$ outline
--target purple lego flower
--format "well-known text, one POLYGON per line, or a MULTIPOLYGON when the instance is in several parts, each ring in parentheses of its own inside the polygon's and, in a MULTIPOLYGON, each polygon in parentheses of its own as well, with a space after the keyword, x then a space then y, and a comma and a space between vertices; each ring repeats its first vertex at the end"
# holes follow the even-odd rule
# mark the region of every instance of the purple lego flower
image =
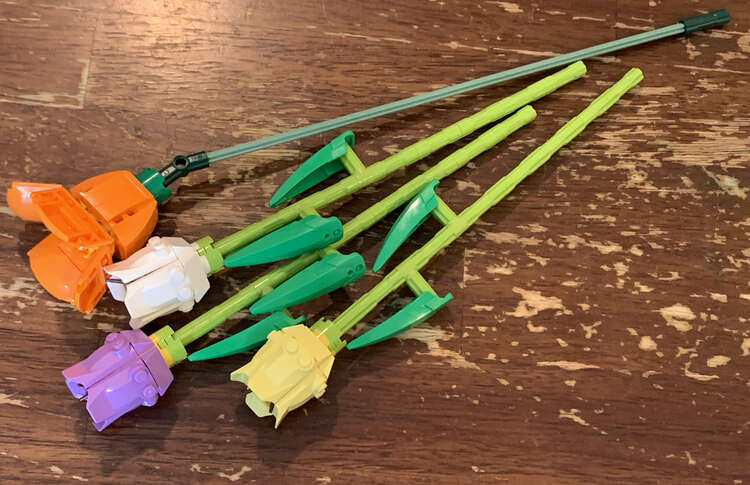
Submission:
POLYGON ((173 379, 170 369, 153 341, 142 330, 129 330, 108 334, 103 345, 87 358, 63 371, 67 386, 75 397, 87 401, 86 408, 94 422, 96 428, 99 432, 124 414, 133 410, 142 405, 153 406, 170 385, 173 379))

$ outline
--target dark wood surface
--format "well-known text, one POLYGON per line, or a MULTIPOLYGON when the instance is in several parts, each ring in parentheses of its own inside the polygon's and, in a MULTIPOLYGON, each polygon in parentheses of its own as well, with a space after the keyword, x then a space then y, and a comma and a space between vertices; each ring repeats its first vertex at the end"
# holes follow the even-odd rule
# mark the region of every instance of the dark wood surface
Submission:
MULTIPOLYGON (((410 2, 265 1, 30 0, 0 2, 0 160, 4 188, 13 180, 57 182, 70 186, 99 172, 161 165, 174 154, 223 147, 663 25, 714 8, 729 7, 734 20, 722 29, 662 41, 587 62, 588 76, 535 103, 539 119, 441 184, 440 196, 460 210, 633 65, 644 70, 643 82, 424 270, 439 293, 452 292, 455 301, 405 338, 338 355, 325 397, 292 413, 278 430, 245 408, 243 387, 227 378, 248 356, 175 367, 175 382, 155 407, 138 409, 99 434, 65 387, 59 371, 95 350, 107 333, 128 327, 124 308, 108 296, 86 317, 46 294, 31 275, 25 253, 46 234, 42 225, 21 222, 4 204, 0 210, 0 482, 179 483, 750 483, 750 362, 749 209, 750 4, 741 0, 536 1, 410 2)), ((333 136, 328 133, 228 161, 189 177, 161 211, 156 234, 221 237, 271 212, 264 203, 291 170, 333 136)), ((538 75, 357 125, 357 154, 369 164, 523 87, 538 75)), ((213 279, 213 289, 191 314, 174 314, 145 328, 152 331, 167 322, 175 329, 228 296, 264 269, 226 271, 213 279)), ((447 149, 334 207, 345 220, 452 151, 447 149)), ((304 306, 309 319, 336 314, 378 278, 369 274, 350 289, 304 306)), ((349 244, 371 264, 392 217, 349 244)), ((190 348, 196 349, 250 323, 240 314, 190 348)), ((433 223, 416 234, 399 258, 427 240, 437 227, 433 223)), ((379 321, 403 303, 403 291, 368 320, 379 321)))

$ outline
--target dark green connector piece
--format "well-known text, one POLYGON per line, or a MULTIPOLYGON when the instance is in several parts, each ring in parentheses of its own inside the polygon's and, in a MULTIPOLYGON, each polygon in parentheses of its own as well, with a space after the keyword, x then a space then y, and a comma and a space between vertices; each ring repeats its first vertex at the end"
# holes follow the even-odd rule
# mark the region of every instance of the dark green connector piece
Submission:
POLYGON ((179 178, 189 173, 209 166, 210 162, 206 152, 198 152, 188 155, 178 155, 174 157, 172 161, 160 170, 149 168, 142 170, 136 177, 154 197, 158 204, 162 203, 170 197, 172 193, 168 186, 179 178))
POLYGON ((168 186, 179 178, 184 176, 194 171, 206 168, 211 164, 207 153, 202 151, 187 155, 176 155, 171 162, 161 169, 161 174, 164 178, 164 185, 168 186))
POLYGON ((317 297, 343 287, 355 281, 365 273, 365 263, 361 255, 357 252, 346 255, 338 253, 330 254, 307 267, 277 287, 250 307, 251 313, 256 314, 272 312, 311 300, 317 297))
POLYGON ((337 137, 318 151, 298 167, 273 195, 269 203, 269 207, 275 207, 321 182, 336 173, 346 168, 341 159, 354 144, 354 132, 348 131, 337 137))
POLYGON ((171 189, 165 187, 164 178, 160 171, 153 168, 146 168, 136 175, 137 180, 143 184, 146 189, 150 192, 158 204, 165 202, 172 194, 171 189))
POLYGON ((453 299, 450 293, 440 299, 435 293, 427 291, 421 294, 398 312, 380 324, 356 338, 347 344, 347 349, 351 350, 374 344, 393 337, 423 322, 435 313, 453 299))
POLYGON ((724 9, 714 11, 678 21, 686 27, 684 33, 691 33, 695 31, 724 25, 730 21, 730 15, 728 10, 724 9))
POLYGON ((272 232, 239 250, 232 253, 223 260, 226 267, 233 267, 255 265, 273 262, 298 256, 312 250, 323 248, 341 239, 343 235, 343 226, 340 220, 335 217, 324 218, 317 215, 311 215, 288 224, 272 232))
POLYGON ((191 354, 187 357, 189 361, 200 361, 224 357, 251 350, 259 347, 266 342, 268 334, 273 331, 305 322, 305 317, 301 316, 295 319, 283 312, 275 312, 246 329, 236 334, 231 336, 191 354))
POLYGON ((434 191, 439 182, 438 180, 432 180, 412 199, 400 215, 388 233, 377 256, 376 260, 373 266, 373 271, 378 271, 396 251, 406 239, 412 235, 430 216, 433 210, 437 207, 438 201, 434 191))

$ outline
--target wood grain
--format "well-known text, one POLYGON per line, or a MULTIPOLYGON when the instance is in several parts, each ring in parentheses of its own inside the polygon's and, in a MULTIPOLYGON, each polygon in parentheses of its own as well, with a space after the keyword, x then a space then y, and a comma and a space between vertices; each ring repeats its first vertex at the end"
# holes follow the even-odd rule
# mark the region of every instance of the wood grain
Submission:
MULTIPOLYGON (((52 181, 70 186, 101 171, 159 166, 173 154, 218 148, 674 22, 679 18, 726 6, 734 19, 725 28, 662 41, 587 62, 589 75, 536 103, 539 119, 441 184, 440 194, 455 210, 461 209, 633 65, 645 71, 643 82, 424 270, 439 293, 453 292, 453 303, 402 339, 339 355, 325 397, 291 414, 278 431, 244 407, 242 386, 227 379, 249 356, 175 367, 175 382, 155 407, 139 409, 98 434, 65 387, 59 371, 92 352, 109 332, 128 327, 124 308, 108 297, 87 317, 47 295, 31 276, 25 253, 46 234, 42 225, 21 222, 5 205, 0 210, 0 468, 3 482, 178 483, 749 483, 750 299, 749 117, 750 5, 746 2, 676 1, 415 1, 411 2, 265 1, 32 0, 0 3, 0 164, 4 187, 13 180, 52 181)), ((321 135, 224 162, 207 172, 193 174, 161 211, 156 234, 221 237, 271 212, 264 203, 282 180, 332 135, 321 135)), ((358 155, 369 164, 525 86, 539 75, 356 125, 358 155)), ((333 208, 346 220, 451 151, 446 149, 333 208)), ((369 274, 351 288, 301 307, 310 320, 337 314, 380 277, 369 274)), ((260 268, 221 273, 192 316, 219 302, 264 270, 260 268)), ((348 244, 371 264, 393 216, 348 244)), ((244 327, 251 321, 241 314, 192 346, 193 350, 244 327)), ((401 291, 368 319, 375 323, 393 312, 409 294, 401 291)), ((421 245, 437 229, 433 223, 415 235, 395 261, 421 245)), ((156 322, 177 328, 191 317, 179 313, 156 322)))

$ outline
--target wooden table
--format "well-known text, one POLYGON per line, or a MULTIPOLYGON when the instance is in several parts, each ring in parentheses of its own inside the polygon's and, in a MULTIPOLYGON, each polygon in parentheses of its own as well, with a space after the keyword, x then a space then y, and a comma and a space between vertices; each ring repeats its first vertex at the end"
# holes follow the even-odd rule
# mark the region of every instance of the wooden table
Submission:
MULTIPOLYGON (((25 253, 47 233, 42 225, 23 222, 2 206, 0 241, 0 481, 119 483, 608 483, 750 483, 750 322, 749 106, 750 4, 744 1, 658 1, 410 2, 263 1, 33 0, 0 3, 0 157, 4 188, 13 180, 58 182, 69 186, 103 171, 161 166, 174 154, 223 147, 663 25, 715 8, 729 7, 734 20, 724 28, 663 41, 587 62, 588 76, 535 103, 539 119, 440 184, 439 195, 460 210, 633 65, 644 70, 644 82, 543 167, 428 267, 424 274, 441 294, 451 292, 456 300, 406 337, 338 356, 324 397, 292 413, 276 431, 271 420, 255 418, 243 403, 244 389, 227 374, 249 360, 248 355, 175 367, 175 382, 154 408, 140 408, 98 434, 66 388, 59 372, 99 347, 106 333, 127 328, 126 309, 107 295, 91 315, 82 315, 48 295, 33 279, 25 253)), ((161 208, 156 235, 221 237, 272 212, 265 201, 294 168, 333 136, 328 133, 224 162, 186 179, 176 196, 161 208)), ((373 162, 525 86, 538 75, 357 125, 357 152, 366 163, 373 162)), ((189 314, 174 314, 145 328, 178 327, 233 293, 266 268, 249 268, 217 274, 210 294, 189 314)), ((440 152, 335 207, 345 221, 451 151, 440 152)), ((381 276, 369 274, 352 287, 297 309, 311 320, 337 314, 381 276)), ((371 264, 395 215, 348 244, 371 264)), ((238 316, 190 348, 194 350, 249 325, 247 314, 238 316)), ((367 320, 377 322, 394 312, 409 294, 404 290, 367 320)), ((438 226, 430 223, 413 237, 401 257, 425 242, 438 226)))

